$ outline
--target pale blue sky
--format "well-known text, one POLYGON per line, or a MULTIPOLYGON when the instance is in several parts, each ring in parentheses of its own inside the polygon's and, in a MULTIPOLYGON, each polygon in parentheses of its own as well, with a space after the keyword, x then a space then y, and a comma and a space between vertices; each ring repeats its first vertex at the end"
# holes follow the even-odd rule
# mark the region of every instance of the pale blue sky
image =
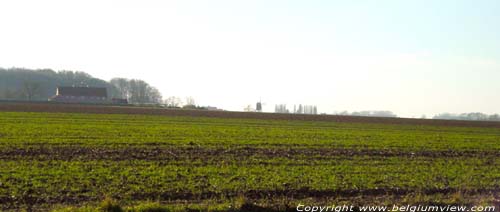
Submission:
POLYGON ((0 2, 0 48, 0 67, 18 67, 81 70, 100 78, 127 77, 144 79, 160 89, 165 96, 193 96, 201 105, 212 105, 232 110, 242 110, 245 105, 254 103, 260 98, 267 103, 266 110, 273 110, 276 103, 299 104, 316 104, 321 112, 365 110, 391 110, 401 116, 430 116, 442 112, 471 112, 500 113, 500 26, 500 2, 492 0, 463 1, 441 0, 404 1, 400 0, 344 1, 164 1, 149 0, 141 1, 65 1, 8 0, 0 2))

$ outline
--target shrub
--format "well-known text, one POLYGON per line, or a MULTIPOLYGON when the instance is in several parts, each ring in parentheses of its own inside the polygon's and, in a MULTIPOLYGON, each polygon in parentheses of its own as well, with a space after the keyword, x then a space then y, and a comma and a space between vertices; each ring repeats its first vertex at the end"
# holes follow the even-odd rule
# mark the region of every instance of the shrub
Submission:
POLYGON ((99 207, 99 211, 106 212, 122 212, 124 211, 121 207, 120 205, 110 198, 106 198, 103 202, 102 201, 99 207))
POLYGON ((131 211, 138 212, 169 212, 170 210, 164 206, 162 206, 158 203, 143 203, 145 204, 141 204, 133 208, 131 211))

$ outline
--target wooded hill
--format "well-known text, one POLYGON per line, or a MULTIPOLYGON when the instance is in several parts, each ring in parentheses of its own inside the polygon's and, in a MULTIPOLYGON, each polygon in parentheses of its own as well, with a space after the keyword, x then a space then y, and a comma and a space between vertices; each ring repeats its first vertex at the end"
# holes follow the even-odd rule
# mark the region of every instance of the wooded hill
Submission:
POLYGON ((109 98, 123 98, 128 99, 130 103, 160 103, 162 99, 161 93, 155 88, 151 86, 147 83, 141 80, 136 79, 114 78, 110 82, 93 77, 85 72, 75 71, 56 71, 49 69, 39 69, 35 70, 22 68, 14 68, 6 69, 0 68, 0 99, 5 100, 20 100, 45 101, 54 95, 58 86, 78 86, 101 87, 107 88, 109 98))

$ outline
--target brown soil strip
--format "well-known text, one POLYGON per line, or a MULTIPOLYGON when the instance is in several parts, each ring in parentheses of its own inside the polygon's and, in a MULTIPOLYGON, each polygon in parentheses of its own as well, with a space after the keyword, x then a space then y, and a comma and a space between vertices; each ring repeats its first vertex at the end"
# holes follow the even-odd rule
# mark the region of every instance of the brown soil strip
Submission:
POLYGON ((169 109, 161 108, 125 106, 97 105, 70 104, 50 103, 7 102, 0 102, 0 111, 29 112, 52 112, 75 113, 115 114, 135 114, 154 115, 177 116, 211 117, 226 118, 243 118, 260 119, 283 120, 321 121, 345 122, 352 123, 370 123, 393 124, 428 125, 441 126, 476 127, 487 127, 500 128, 500 122, 476 121, 443 120, 425 119, 395 118, 367 117, 346 116, 330 115, 315 115, 293 114, 262 113, 244 112, 213 111, 199 110, 169 109))
POLYGON ((197 160, 207 161, 207 159, 215 160, 221 158, 238 158, 240 162, 247 158, 251 157, 258 158, 307 158, 315 160, 329 159, 341 157, 363 156, 386 157, 429 157, 433 158, 446 157, 500 157, 500 151, 413 151, 415 152, 396 150, 349 149, 307 148, 260 148, 250 147, 228 148, 215 147, 213 148, 191 147, 95 147, 70 146, 29 146, 25 147, 7 147, 0 149, 0 159, 7 160, 113 160, 117 161, 126 160, 146 160, 153 161, 188 160, 192 161, 197 160))

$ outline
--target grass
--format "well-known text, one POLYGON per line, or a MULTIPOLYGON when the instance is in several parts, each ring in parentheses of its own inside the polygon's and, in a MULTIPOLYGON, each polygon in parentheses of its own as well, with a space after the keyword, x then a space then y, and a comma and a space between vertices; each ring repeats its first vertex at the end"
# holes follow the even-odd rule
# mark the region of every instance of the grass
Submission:
POLYGON ((184 117, 133 115, 0 112, 0 209, 11 210, 38 208, 42 210, 119 211, 169 211, 198 210, 204 211, 271 210, 286 210, 301 203, 331 204, 335 203, 358 204, 376 203, 387 204, 403 203, 480 204, 495 203, 500 190, 500 128, 460 127, 297 121, 184 117))

